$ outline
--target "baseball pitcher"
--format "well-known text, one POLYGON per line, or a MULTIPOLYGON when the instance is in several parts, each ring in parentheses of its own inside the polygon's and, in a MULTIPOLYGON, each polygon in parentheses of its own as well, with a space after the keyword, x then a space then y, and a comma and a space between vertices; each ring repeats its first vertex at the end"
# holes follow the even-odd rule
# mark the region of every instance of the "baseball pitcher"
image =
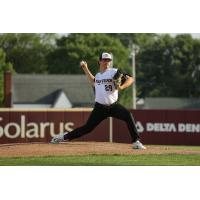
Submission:
POLYGON ((109 67, 112 60, 111 54, 103 52, 99 57, 99 72, 94 76, 90 71, 86 62, 81 60, 80 65, 85 73, 90 83, 94 86, 95 90, 95 104, 94 108, 89 117, 85 125, 81 127, 74 129, 73 131, 58 135, 52 138, 51 143, 56 144, 65 141, 69 141, 82 136, 90 132, 102 121, 108 117, 114 117, 121 120, 125 121, 127 125, 132 141, 133 145, 133 149, 146 149, 146 147, 140 142, 139 138, 139 134, 136 127, 134 119, 131 113, 124 107, 118 103, 118 94, 119 90, 122 90, 130 86, 134 82, 133 77, 127 74, 122 73, 121 71, 115 68, 111 68, 109 67))

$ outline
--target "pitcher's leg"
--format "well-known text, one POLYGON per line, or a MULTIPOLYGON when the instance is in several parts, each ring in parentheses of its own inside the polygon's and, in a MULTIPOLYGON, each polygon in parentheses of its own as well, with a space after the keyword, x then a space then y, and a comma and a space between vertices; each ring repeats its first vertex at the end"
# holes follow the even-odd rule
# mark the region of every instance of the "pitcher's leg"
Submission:
POLYGON ((132 114, 124 107, 122 105, 118 104, 117 104, 113 106, 111 110, 111 116, 115 117, 115 118, 125 121, 127 125, 128 129, 132 139, 132 142, 134 142, 138 140, 139 140, 139 134, 136 127, 135 121, 132 114))
POLYGON ((70 132, 64 135, 64 140, 71 140, 82 136, 90 132, 102 121, 106 118, 107 118, 107 112, 101 109, 97 106, 96 105, 89 117, 86 123, 86 124, 81 127, 77 128, 70 132))

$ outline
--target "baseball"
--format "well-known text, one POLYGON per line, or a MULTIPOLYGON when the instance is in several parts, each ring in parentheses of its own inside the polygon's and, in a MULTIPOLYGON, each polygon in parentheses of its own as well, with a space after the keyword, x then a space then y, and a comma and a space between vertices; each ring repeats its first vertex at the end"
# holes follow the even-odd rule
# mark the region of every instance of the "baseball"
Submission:
POLYGON ((80 64, 82 66, 83 66, 87 63, 85 61, 81 61, 80 64))

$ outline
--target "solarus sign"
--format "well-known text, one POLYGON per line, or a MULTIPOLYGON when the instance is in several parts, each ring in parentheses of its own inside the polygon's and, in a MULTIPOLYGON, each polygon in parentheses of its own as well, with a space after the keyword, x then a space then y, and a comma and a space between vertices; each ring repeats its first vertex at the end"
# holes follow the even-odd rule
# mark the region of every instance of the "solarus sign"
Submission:
POLYGON ((0 139, 3 135, 6 137, 11 139, 20 138, 45 138, 45 132, 47 132, 47 130, 52 138, 55 134, 62 133, 68 131, 72 131, 73 129, 74 123, 72 122, 65 122, 67 123, 61 122, 59 124, 59 129, 57 133, 55 130, 55 124, 52 122, 42 122, 38 123, 32 122, 27 122, 26 117, 25 115, 21 115, 19 123, 14 122, 10 122, 6 124, 3 126, 1 125, 4 120, 3 117, 0 117, 0 139))

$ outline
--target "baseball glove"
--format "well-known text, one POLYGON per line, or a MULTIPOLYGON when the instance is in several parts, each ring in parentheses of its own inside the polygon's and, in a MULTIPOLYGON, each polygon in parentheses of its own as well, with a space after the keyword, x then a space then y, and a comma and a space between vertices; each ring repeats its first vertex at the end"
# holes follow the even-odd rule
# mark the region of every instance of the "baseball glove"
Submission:
POLYGON ((116 88, 121 85, 123 85, 126 80, 127 79, 125 74, 120 70, 118 69, 114 76, 113 77, 113 81, 116 87, 116 88))

